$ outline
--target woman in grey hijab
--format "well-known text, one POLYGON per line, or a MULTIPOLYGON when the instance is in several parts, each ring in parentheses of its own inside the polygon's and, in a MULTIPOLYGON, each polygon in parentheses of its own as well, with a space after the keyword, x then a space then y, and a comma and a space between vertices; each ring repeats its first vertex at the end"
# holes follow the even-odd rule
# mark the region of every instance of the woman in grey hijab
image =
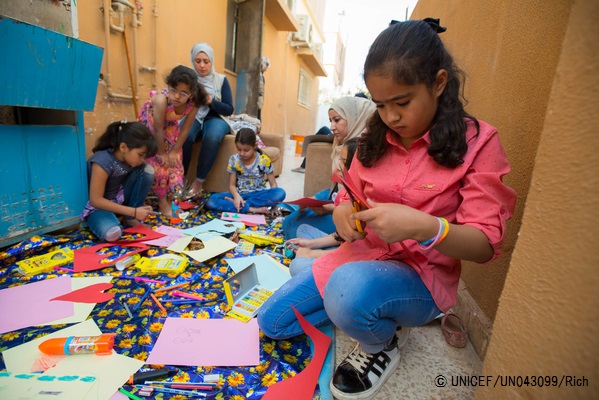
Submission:
POLYGON ((191 62, 198 75, 198 80, 204 87, 208 93, 208 103, 199 109, 186 141, 183 147, 183 160, 185 171, 188 170, 191 160, 193 143, 202 139, 202 144, 198 159, 196 179, 186 189, 183 198, 188 199, 201 193, 203 184, 215 161, 224 136, 230 132, 230 127, 221 116, 230 116, 234 112, 232 91, 228 80, 224 75, 215 72, 214 63, 214 53, 212 47, 205 43, 196 43, 191 50, 191 62))

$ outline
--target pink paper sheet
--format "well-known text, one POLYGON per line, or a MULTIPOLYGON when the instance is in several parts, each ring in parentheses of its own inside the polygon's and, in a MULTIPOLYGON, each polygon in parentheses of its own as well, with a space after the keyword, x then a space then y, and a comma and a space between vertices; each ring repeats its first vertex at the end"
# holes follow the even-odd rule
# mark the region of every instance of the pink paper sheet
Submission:
POLYGON ((166 236, 157 239, 145 241, 142 243, 149 245, 157 246, 162 247, 168 247, 180 238, 185 236, 181 229, 169 227, 169 226, 162 225, 156 229, 156 232, 166 235, 166 236))
POLYGON ((255 225, 266 224, 266 220, 264 214, 247 214, 235 213, 223 212, 220 219, 229 221, 242 222, 248 225, 255 225))
POLYGON ((0 334, 24 328, 41 324, 58 319, 70 317, 74 315, 74 305, 72 302, 56 301, 49 301, 53 298, 72 291, 71 281, 71 277, 62 277, 41 281, 0 290, 0 334))
POLYGON ((253 319, 246 323, 233 319, 202 319, 180 318, 167 318, 160 334, 146 362, 148 364, 157 364, 191 366, 254 366, 259 364, 260 360, 259 347, 259 331, 257 320, 253 319))

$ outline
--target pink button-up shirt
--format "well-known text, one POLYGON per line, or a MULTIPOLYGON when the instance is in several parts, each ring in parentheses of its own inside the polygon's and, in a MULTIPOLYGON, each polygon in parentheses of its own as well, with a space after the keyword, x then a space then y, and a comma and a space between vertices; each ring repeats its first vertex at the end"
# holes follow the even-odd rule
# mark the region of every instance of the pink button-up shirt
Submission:
MULTIPOLYGON (((516 198, 515 191, 502 183, 502 177, 510 172, 510 168, 496 129, 480 120, 480 133, 476 135, 476 126, 469 120, 466 136, 468 150, 463 157, 464 163, 453 169, 440 166, 426 153, 430 142, 429 132, 412 143, 407 151, 401 144, 398 135, 392 131, 387 132, 388 151, 370 168, 366 168, 355 158, 349 172, 355 184, 362 188, 365 197, 379 203, 395 203, 407 205, 437 217, 444 217, 451 223, 468 225, 478 228, 487 236, 494 251, 493 260, 500 255, 502 243, 505 236, 506 222, 513 214, 516 198)), ((313 270, 315 281, 320 293, 324 296, 324 288, 332 272, 339 266, 353 261, 376 260, 400 260, 409 264, 414 268, 430 292, 440 310, 445 311, 455 305, 461 266, 460 260, 449 257, 435 250, 422 250, 415 240, 406 240, 402 243, 413 253, 415 264, 403 250, 400 242, 388 244, 381 240, 372 229, 366 226, 367 236, 362 240, 344 243, 337 249, 315 260, 313 270)), ((346 190, 341 190, 336 199, 337 204, 349 200, 346 190)))

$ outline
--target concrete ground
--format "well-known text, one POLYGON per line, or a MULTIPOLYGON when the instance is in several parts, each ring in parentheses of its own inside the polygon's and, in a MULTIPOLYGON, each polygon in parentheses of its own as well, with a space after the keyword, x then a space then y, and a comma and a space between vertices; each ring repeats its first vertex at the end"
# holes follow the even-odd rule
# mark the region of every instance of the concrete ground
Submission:
MULTIPOLYGON (((464 380, 458 382, 457 377, 480 375, 482 368, 481 361, 470 343, 464 348, 455 348, 445 342, 438 320, 427 325, 412 329, 407 343, 401 351, 402 357, 399 367, 378 394, 375 399, 391 399, 420 400, 425 399, 462 400, 473 399, 475 391, 474 387, 464 385, 464 380)), ((286 190, 287 194, 286 200, 292 200, 303 197, 304 174, 290 171, 301 164, 302 157, 295 155, 295 141, 287 140, 286 145, 283 172, 277 179, 278 185, 286 190)), ((335 340, 335 365, 339 364, 352 349, 355 344, 344 334, 337 329, 335 340)), ((323 388, 323 399, 330 395, 327 390, 323 388)))

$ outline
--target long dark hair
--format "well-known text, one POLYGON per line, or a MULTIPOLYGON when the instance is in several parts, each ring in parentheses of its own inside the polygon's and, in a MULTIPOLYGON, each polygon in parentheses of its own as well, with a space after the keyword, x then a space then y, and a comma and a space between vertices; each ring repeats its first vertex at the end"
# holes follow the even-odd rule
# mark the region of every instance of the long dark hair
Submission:
POLYGON ((357 137, 350 139, 344 143, 344 147, 348 148, 347 149, 347 156, 345 164, 345 168, 349 170, 351 166, 352 162, 353 159, 358 146, 359 141, 360 137, 357 137))
POLYGON ((208 94, 203 86, 197 81, 197 73, 190 68, 182 65, 179 65, 171 70, 171 71, 164 81, 171 87, 176 88, 179 83, 187 84, 190 88, 191 94, 192 95, 190 99, 196 107, 199 107, 206 104, 208 94))
MULTIPOLYGON (((453 59, 438 36, 439 26, 431 23, 431 18, 426 21, 407 21, 394 24, 387 28, 379 35, 371 46, 364 65, 364 80, 371 76, 382 76, 391 77, 395 82, 406 85, 424 84, 431 90, 436 81, 437 73, 442 69, 447 71, 447 85, 439 98, 439 102, 430 131, 430 144, 427 152, 439 165, 454 168, 463 163, 462 157, 467 150, 466 135, 467 125, 465 118, 472 119, 478 131, 479 127, 478 121, 464 111, 463 83, 466 76, 455 64, 453 59)), ((359 160, 367 167, 371 167, 387 150, 386 133, 388 128, 376 112, 368 122, 368 133, 360 143, 359 160)))
POLYGON ((98 151, 109 149, 116 151, 119 149, 121 143, 125 143, 129 149, 146 147, 146 157, 153 157, 157 152, 157 144, 154 136, 150 130, 143 124, 138 122, 130 122, 118 121, 110 124, 102 135, 98 139, 95 146, 92 150, 94 153, 98 151))
MULTIPOLYGON (((343 146, 347 149, 347 157, 344 165, 347 170, 349 170, 351 166, 356 150, 357 152, 360 137, 356 137, 346 141, 343 146)), ((332 195, 338 191, 339 187, 339 183, 334 183, 329 192, 328 198, 332 200, 332 195)))

